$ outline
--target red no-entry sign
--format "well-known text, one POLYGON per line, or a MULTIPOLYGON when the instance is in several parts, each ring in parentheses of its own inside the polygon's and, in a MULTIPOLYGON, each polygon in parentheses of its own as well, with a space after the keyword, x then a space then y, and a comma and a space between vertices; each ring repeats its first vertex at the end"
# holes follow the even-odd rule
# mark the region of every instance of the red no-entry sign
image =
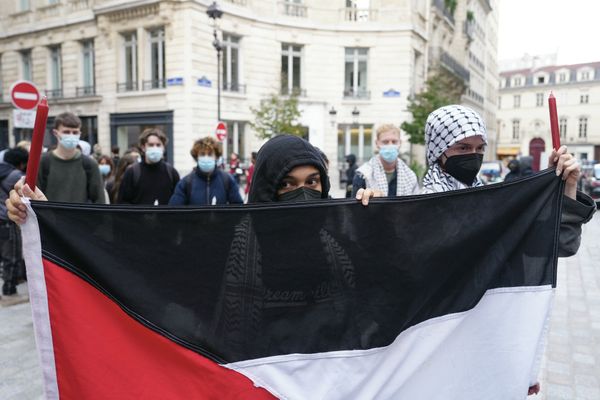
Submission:
POLYGON ((12 86, 10 91, 12 104, 16 107, 22 109, 29 110, 35 108, 39 102, 40 98, 39 92, 37 88, 33 83, 26 81, 16 81, 12 86))
POLYGON ((223 142, 227 137, 227 127, 225 123, 224 122, 220 122, 217 124, 216 133, 217 139, 221 142, 223 142))

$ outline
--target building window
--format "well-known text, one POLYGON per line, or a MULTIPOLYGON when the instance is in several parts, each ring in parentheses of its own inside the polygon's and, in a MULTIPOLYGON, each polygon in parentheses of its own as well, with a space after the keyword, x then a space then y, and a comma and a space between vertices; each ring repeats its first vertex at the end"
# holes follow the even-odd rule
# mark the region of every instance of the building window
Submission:
POLYGON ((361 98, 369 98, 370 94, 367 90, 367 77, 368 55, 368 48, 345 48, 345 82, 344 97, 361 98))
POLYGON ((501 103, 502 97, 500 96, 499 95, 497 100, 498 108, 499 109, 503 108, 501 107, 501 103))
POLYGON ((566 138, 567 130, 567 118, 563 117, 559 119, 559 128, 560 136, 563 140, 564 139, 566 138))
POLYGON ((354 154, 357 158, 357 164, 361 164, 369 160, 373 155, 374 150, 373 145, 374 138, 373 135, 373 124, 340 124, 338 127, 338 138, 337 142, 338 148, 337 155, 339 165, 344 165, 345 155, 354 154))
POLYGON ((223 46, 222 75, 222 87, 224 91, 243 92, 240 82, 240 43, 241 37, 224 33, 222 42, 223 46))
POLYGON ((93 40, 81 41, 81 78, 82 86, 76 88, 76 96, 84 96, 95 95, 95 74, 94 45, 93 40))
POLYGON ((23 12, 24 11, 29 11, 31 7, 30 2, 30 0, 19 0, 19 11, 23 12))
POLYGON ((580 118, 579 119, 579 138, 582 139, 586 139, 587 137, 587 128, 588 118, 586 117, 582 117, 580 118))
POLYGON ((519 95, 514 95, 514 103, 513 101, 514 108, 519 108, 521 104, 521 96, 519 95))
POLYGON ((581 73, 581 79, 582 81, 586 81, 589 80, 589 72, 587 71, 581 73))
POLYGON ((514 86, 521 86, 521 83, 522 81, 520 77, 516 77, 518 78, 514 78, 514 86))
POLYGON ((514 120, 512 124, 512 139, 515 140, 519 140, 520 132, 520 121, 518 120, 514 120))
POLYGON ((589 103, 589 95, 585 94, 587 95, 580 95, 580 102, 581 104, 585 104, 589 103))
POLYGON ((136 32, 122 33, 122 48, 121 50, 123 63, 121 69, 121 81, 118 85, 118 92, 130 91, 134 91, 138 89, 137 80, 137 37, 136 32))
POLYGON ((61 50, 61 46, 53 46, 49 47, 50 59, 50 85, 49 83, 50 90, 46 91, 48 98, 53 98, 62 97, 62 69, 61 50))
POLYGON ((163 27, 148 31, 149 47, 149 66, 148 70, 151 78, 143 81, 143 89, 145 90, 161 88, 165 88, 165 49, 164 28, 163 27))
POLYGON ((297 17, 307 17, 307 6, 303 4, 303 0, 284 0, 280 2, 280 3, 283 8, 283 13, 290 16, 297 17))
POLYGON ((51 5, 58 4, 59 2, 59 0, 48 0, 48 4, 51 5))
POLYGON ((545 82, 545 78, 544 76, 541 76, 537 77, 537 83, 540 84, 544 84, 545 82))
POLYGON ((28 81, 32 81, 32 60, 31 51, 30 49, 28 50, 24 50, 20 52, 21 58, 21 73, 22 79, 28 81))
POLYGON ((559 82, 566 82, 566 73, 560 73, 559 76, 559 82))
POLYGON ((537 93, 536 96, 536 106, 543 106, 544 102, 544 94, 542 93, 537 93))
POLYGON ((302 46, 287 44, 282 44, 281 73, 281 94, 286 95, 303 95, 301 87, 301 68, 302 46))

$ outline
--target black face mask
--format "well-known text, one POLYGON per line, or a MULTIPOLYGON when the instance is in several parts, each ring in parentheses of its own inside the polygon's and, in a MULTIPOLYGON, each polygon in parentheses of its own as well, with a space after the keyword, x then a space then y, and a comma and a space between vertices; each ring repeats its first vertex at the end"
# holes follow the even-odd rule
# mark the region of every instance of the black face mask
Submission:
POLYGON ((481 167, 483 159, 483 154, 473 153, 468 153, 470 154, 457 155, 447 158, 443 169, 449 174, 461 182, 468 186, 471 186, 481 167))
POLYGON ((278 196, 278 201, 289 202, 308 201, 313 200, 317 200, 321 199, 322 192, 313 189, 307 188, 303 186, 296 189, 292 191, 284 193, 278 196))

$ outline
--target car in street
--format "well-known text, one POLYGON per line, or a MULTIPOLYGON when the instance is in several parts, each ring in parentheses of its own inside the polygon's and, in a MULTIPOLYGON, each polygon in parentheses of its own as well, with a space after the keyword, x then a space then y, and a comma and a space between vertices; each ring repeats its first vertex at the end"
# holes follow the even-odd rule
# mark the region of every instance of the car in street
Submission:
POLYGON ((590 172, 586 174, 586 178, 587 178, 584 182, 583 188, 586 193, 591 196, 599 207, 600 205, 600 163, 595 163, 590 172))
POLYGON ((484 161, 480 169, 479 177, 484 184, 489 184, 501 182, 503 181, 503 166, 502 161, 498 160, 493 161, 484 161))

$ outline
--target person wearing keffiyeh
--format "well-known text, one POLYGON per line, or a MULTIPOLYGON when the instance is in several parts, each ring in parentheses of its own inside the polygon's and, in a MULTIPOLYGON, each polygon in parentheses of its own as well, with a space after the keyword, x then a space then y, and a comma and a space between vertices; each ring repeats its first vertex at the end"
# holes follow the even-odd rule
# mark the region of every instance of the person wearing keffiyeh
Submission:
MULTIPOLYGON (((433 111, 428 117, 425 128, 426 146, 426 156, 429 167, 423 181, 423 193, 435 193, 484 185, 477 177, 483 158, 487 141, 485 123, 479 114, 470 108, 459 105, 448 105, 433 111)), ((580 164, 567 150, 566 146, 562 146, 557 150, 552 150, 549 159, 549 167, 556 167, 556 176, 561 176, 565 183, 561 229, 559 237, 559 256, 567 257, 575 254, 579 248, 582 224, 587 223, 592 217, 595 210, 595 205, 592 199, 584 193, 577 191, 577 182, 581 172, 580 164)))
POLYGON ((417 178, 415 174, 402 160, 398 158, 400 141, 400 130, 395 126, 391 124, 387 124, 380 126, 377 130, 377 137, 376 144, 379 154, 374 156, 366 163, 356 170, 352 183, 352 197, 360 198, 367 188, 371 196, 374 193, 376 197, 385 196, 402 196, 416 194, 420 191, 417 178))

